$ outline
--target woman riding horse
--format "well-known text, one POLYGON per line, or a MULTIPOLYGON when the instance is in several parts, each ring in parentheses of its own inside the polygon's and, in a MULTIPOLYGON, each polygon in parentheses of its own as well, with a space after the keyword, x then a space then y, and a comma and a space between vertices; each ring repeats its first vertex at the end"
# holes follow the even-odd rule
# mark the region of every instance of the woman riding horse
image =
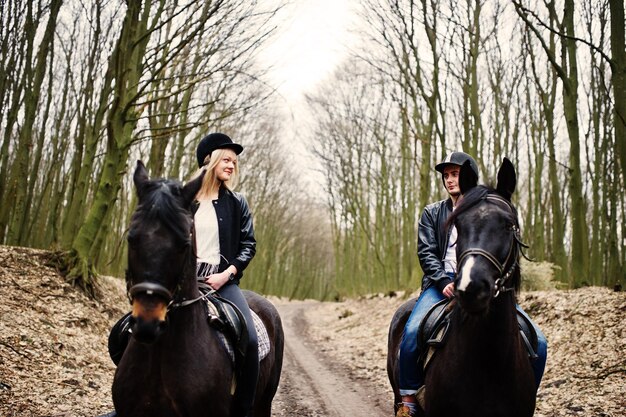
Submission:
POLYGON ((194 215, 197 261, 197 276, 224 298, 235 304, 244 315, 248 332, 248 340, 242 372, 242 379, 237 386, 236 404, 240 409, 237 415, 246 415, 253 404, 259 369, 257 336, 249 306, 239 287, 239 282, 245 269, 256 253, 256 244, 253 229, 252 216, 246 200, 241 194, 231 191, 237 184, 239 171, 238 156, 243 150, 242 146, 232 142, 231 138, 222 133, 211 133, 202 139, 197 147, 198 175, 205 171, 202 186, 198 192, 192 208, 194 215))
POLYGON ((279 382, 284 340, 280 318, 274 306, 262 297, 248 291, 243 292, 237 287, 243 271, 254 255, 255 245, 250 212, 244 198, 228 188, 237 180, 237 155, 243 148, 223 134, 210 134, 201 141, 197 150, 199 174, 183 187, 177 182, 165 180, 150 180, 142 163, 138 161, 134 179, 139 197, 139 204, 132 218, 128 236, 129 246, 127 280, 133 312, 115 325, 109 340, 111 356, 118 365, 113 386, 113 400, 119 416, 174 416, 241 417, 253 414, 257 417, 270 417, 271 403, 279 382), (209 294, 200 295, 198 279, 241 311, 247 326, 247 342, 241 372, 235 374, 230 355, 217 331, 207 324, 207 306, 203 301, 209 294), (263 323, 269 337, 269 352, 261 362, 259 374, 258 340, 250 308, 252 307, 263 323))

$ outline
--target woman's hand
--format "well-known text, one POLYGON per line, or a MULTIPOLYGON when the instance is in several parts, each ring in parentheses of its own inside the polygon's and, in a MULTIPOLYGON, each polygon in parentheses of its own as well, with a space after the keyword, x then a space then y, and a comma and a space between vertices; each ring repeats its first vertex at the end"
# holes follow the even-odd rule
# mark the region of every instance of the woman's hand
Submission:
POLYGON ((229 270, 225 270, 225 271, 218 273, 210 275, 205 279, 205 283, 215 290, 219 290, 222 286, 229 282, 230 272, 229 270))
POLYGON ((454 282, 450 283, 445 287, 443 291, 443 295, 449 299, 454 297, 454 293, 455 289, 454 282))

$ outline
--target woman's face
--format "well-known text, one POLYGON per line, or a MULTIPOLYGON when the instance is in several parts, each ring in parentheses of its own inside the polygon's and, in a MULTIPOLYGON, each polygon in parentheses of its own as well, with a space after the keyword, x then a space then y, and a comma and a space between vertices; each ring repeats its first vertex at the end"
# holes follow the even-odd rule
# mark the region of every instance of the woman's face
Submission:
POLYGON ((223 182, 230 180, 231 176, 232 176, 236 166, 237 162, 237 156, 235 152, 230 149, 224 149, 221 158, 217 163, 214 169, 215 175, 217 179, 223 182))

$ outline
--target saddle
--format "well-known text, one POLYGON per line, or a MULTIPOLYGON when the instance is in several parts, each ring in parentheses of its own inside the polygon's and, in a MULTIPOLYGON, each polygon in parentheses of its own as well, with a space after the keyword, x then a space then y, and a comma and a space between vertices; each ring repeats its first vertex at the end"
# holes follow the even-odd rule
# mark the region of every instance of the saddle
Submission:
MULTIPOLYGON (((419 360, 424 369, 427 367, 430 360, 437 349, 444 344, 448 331, 452 311, 456 301, 446 299, 437 303, 431 307, 420 324, 419 331, 420 337, 418 341, 418 349, 422 353, 419 360)), ((537 358, 538 339, 536 331, 527 317, 516 310, 516 315, 521 338, 525 346, 528 353, 529 359, 533 360, 537 358)))
POLYGON ((516 310, 517 315, 518 326, 520 330, 520 335, 523 342, 526 348, 530 359, 534 360, 538 358, 537 352, 538 346, 538 337, 535 329, 532 325, 530 321, 527 317, 516 310))
MULTIPOLYGON (((240 310, 231 302, 214 293, 208 294, 201 288, 205 301, 208 322, 210 326, 218 330, 218 335, 223 346, 230 358, 234 366, 242 362, 248 341, 248 334, 245 320, 240 310)), ((109 354, 114 364, 118 365, 125 351, 131 336, 131 313, 126 313, 111 329, 108 340, 108 346, 109 354)), ((251 311, 258 340, 259 361, 266 357, 270 350, 269 336, 264 324, 255 312, 251 311)))
POLYGON ((417 342, 419 351, 422 352, 419 360, 425 370, 436 349, 443 345, 445 341, 450 322, 450 315, 456 301, 445 299, 438 302, 430 308, 426 315, 419 325, 419 333, 420 337, 417 342))
MULTIPOLYGON (((200 287, 201 292, 205 295, 205 299, 207 308, 207 318, 209 325, 217 330, 224 348, 229 355, 234 365, 240 364, 245 356, 248 342, 248 333, 246 321, 243 315, 237 306, 230 301, 221 297, 216 293, 208 294, 209 290, 200 287)), ((266 357, 270 349, 270 344, 269 337, 265 325, 257 314, 251 309, 251 313, 257 335, 258 343, 258 351, 259 361, 266 357)))
MULTIPOLYGON (((244 362, 249 338, 246 321, 241 311, 235 304, 213 292, 200 286, 200 291, 204 295, 207 308, 207 317, 209 325, 218 330, 218 336, 224 349, 229 356, 235 371, 231 383, 231 395, 236 393, 237 382, 242 376, 244 362)), ((269 337, 264 324, 255 312, 251 309, 251 313, 258 339, 258 354, 259 362, 269 354, 270 346, 269 337)))
POLYGON ((207 307, 207 317, 209 325, 224 334, 233 345, 238 355, 245 356, 246 347, 248 342, 248 333, 245 319, 237 306, 230 301, 221 297, 215 293, 207 294, 205 298, 207 307))

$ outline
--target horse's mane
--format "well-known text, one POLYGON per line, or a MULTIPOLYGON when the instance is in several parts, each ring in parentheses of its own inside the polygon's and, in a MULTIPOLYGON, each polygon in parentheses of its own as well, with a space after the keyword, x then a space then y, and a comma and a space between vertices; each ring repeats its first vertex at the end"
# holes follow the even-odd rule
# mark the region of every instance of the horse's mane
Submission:
MULTIPOLYGON (((505 199, 492 187, 484 185, 478 185, 465 192, 459 204, 449 217, 446 223, 446 228, 451 227, 459 217, 487 198, 491 195, 501 197, 503 201, 507 204, 510 209, 510 222, 519 228, 518 214, 514 205, 505 199)), ((521 277, 519 263, 519 259, 514 259, 515 265, 511 279, 516 292, 519 292, 521 283, 521 277)))
POLYGON ((467 191, 460 200, 460 203, 449 217, 445 226, 451 226, 456 220, 460 216, 471 209, 477 204, 482 201, 490 195, 498 196, 502 198, 503 202, 507 201, 507 204, 511 211, 511 216, 510 220, 517 225, 519 224, 517 216, 518 216, 515 206, 506 200, 492 187, 484 185, 478 185, 467 191))
POLYGON ((176 240, 182 244, 190 244, 190 235, 191 219, 188 210, 181 206, 179 198, 182 187, 180 182, 172 180, 159 179, 147 182, 143 187, 139 204, 131 220, 128 237, 132 239, 133 233, 139 227, 142 222, 149 220, 158 220, 171 231, 172 231, 176 240))

